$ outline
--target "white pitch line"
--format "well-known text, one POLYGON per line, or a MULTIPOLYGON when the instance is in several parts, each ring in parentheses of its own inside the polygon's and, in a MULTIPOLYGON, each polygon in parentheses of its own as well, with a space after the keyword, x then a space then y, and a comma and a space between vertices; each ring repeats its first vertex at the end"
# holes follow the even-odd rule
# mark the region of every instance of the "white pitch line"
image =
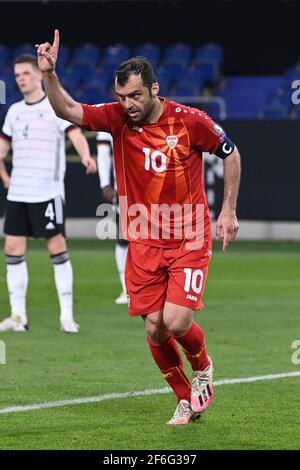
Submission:
MULTIPOLYGON (((115 399, 121 399, 125 398, 146 396, 153 395, 166 394, 172 392, 169 387, 158 389, 151 389, 147 390, 122 393, 112 393, 99 396, 90 397, 50 402, 32 404, 30 405, 9 407, 0 409, 0 414, 5 414, 36 410, 61 407, 66 406, 86 404, 95 403, 115 399)), ((268 375, 231 379, 224 379, 214 382, 214 386, 230 385, 248 383, 252 383, 260 381, 267 381, 295 377, 300 377, 300 371, 294 371, 296 372, 291 372, 268 375)))

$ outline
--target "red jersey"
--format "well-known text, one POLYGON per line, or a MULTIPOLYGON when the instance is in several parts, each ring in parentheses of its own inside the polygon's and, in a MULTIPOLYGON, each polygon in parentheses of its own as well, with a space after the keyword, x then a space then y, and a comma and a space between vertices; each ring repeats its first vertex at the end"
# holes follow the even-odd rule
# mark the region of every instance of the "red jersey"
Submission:
POLYGON ((223 141, 223 134, 218 126, 202 111, 161 98, 165 108, 156 123, 133 122, 125 111, 121 103, 111 103, 94 106, 83 104, 83 127, 89 130, 109 132, 113 136, 114 155, 117 185, 122 219, 123 232, 126 239, 165 248, 172 248, 182 244, 184 240, 192 240, 198 230, 202 231, 204 240, 211 239, 211 229, 209 213, 204 189, 202 157, 202 152, 214 153, 223 141))

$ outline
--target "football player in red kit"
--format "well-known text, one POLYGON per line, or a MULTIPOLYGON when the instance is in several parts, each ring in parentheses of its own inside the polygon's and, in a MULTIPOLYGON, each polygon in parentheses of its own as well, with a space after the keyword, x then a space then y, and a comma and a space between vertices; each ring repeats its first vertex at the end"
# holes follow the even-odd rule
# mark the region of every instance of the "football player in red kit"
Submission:
POLYGON ((223 251, 235 239, 238 229, 236 214, 236 205, 240 176, 240 157, 236 146, 226 135, 222 128, 213 122, 204 112, 170 101, 159 96, 159 87, 151 66, 146 59, 139 57, 132 58, 121 64, 116 72, 115 87, 118 102, 92 106, 78 103, 71 98, 62 87, 55 72, 55 67, 59 46, 59 34, 56 29, 53 44, 45 43, 37 46, 38 59, 47 95, 57 115, 88 130, 109 132, 113 137, 117 186, 119 195, 123 232, 129 244, 126 268, 126 285, 129 298, 129 313, 133 316, 141 316, 144 321, 149 347, 154 360, 177 397, 178 402, 174 415, 167 423, 175 425, 187 424, 208 408, 213 399, 213 363, 207 353, 203 331, 194 320, 194 311, 203 308, 202 300, 212 248, 210 218, 204 190, 202 166, 202 152, 208 152, 224 159, 224 197, 222 209, 217 222, 217 238, 223 240, 223 251), (182 357, 178 345, 180 345, 193 370, 192 381, 185 374, 182 357))

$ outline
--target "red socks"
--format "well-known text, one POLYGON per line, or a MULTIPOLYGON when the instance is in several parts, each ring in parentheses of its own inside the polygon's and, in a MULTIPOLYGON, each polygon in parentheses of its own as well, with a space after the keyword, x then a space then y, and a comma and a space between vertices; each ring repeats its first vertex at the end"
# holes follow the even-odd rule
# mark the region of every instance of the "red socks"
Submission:
POLYGON ((181 346, 187 358, 191 365, 193 370, 204 370, 210 365, 206 349, 205 343, 204 332, 197 323, 193 322, 191 328, 181 336, 174 337, 181 346))
POLYGON ((177 344, 173 337, 170 337, 162 343, 154 343, 148 336, 147 340, 149 344, 150 350, 154 360, 158 366, 168 383, 176 395, 178 401, 184 399, 190 401, 191 386, 189 380, 186 376, 183 369, 183 362, 177 344))

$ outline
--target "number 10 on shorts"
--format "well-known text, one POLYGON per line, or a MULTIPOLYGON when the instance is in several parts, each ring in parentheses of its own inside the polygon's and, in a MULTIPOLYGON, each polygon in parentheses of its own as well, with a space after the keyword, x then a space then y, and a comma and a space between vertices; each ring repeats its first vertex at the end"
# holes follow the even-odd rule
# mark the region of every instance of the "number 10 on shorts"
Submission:
POLYGON ((185 279, 184 292, 189 292, 191 288, 195 293, 199 294, 201 292, 203 285, 204 274, 202 270, 200 269, 194 270, 194 271, 190 268, 184 268, 183 270, 185 274, 185 279))

